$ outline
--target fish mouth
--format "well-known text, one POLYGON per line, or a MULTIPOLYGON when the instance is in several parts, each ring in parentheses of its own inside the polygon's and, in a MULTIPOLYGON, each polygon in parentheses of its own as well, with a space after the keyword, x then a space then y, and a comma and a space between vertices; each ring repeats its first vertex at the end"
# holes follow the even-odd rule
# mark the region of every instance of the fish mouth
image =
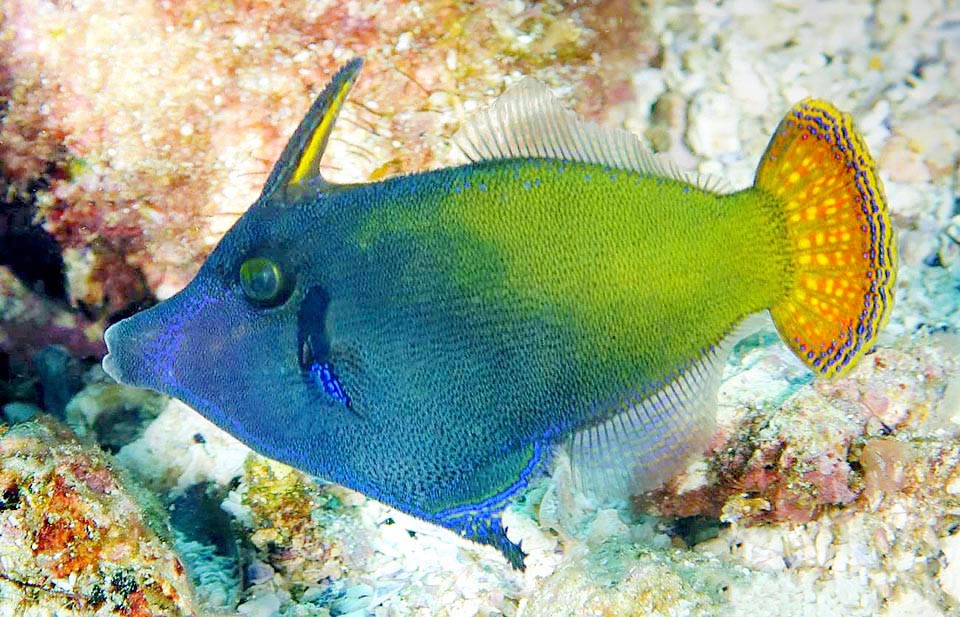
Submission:
POLYGON ((102 358, 101 367, 116 382, 129 386, 149 389, 183 400, 195 398, 191 387, 196 387, 210 364, 210 355, 217 353, 217 341, 203 335, 207 330, 214 329, 221 313, 209 310, 214 301, 208 296, 192 294, 184 290, 167 300, 111 325, 104 333, 107 354, 102 358), (192 332, 197 340, 191 344, 183 345, 192 332))
POLYGON ((101 364, 102 368, 107 375, 116 381, 121 382, 119 370, 112 355, 108 352, 102 359, 101 364))
POLYGON ((164 334, 168 334, 162 318, 165 312, 161 304, 111 325, 104 333, 104 341, 108 351, 101 361, 102 368, 110 377, 119 383, 132 386, 162 391, 170 376, 166 374, 172 368, 161 360, 171 355, 164 334))
POLYGON ((113 379, 119 383, 131 383, 122 369, 119 356, 123 355, 120 353, 122 334, 124 323, 128 320, 124 320, 108 327, 104 334, 104 339, 107 349, 107 354, 103 357, 101 365, 104 371, 113 379))
POLYGON ((104 339, 107 349, 107 354, 102 358, 101 365, 105 373, 117 382, 124 382, 123 375, 117 360, 118 341, 120 321, 108 327, 104 333, 104 339))

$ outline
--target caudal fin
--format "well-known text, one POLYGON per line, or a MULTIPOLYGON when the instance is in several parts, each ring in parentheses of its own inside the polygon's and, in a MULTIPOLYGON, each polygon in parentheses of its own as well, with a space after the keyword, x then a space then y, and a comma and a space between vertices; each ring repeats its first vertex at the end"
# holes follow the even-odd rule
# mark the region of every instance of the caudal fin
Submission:
POLYGON ((758 167, 755 186, 776 198, 782 204, 786 231, 793 254, 793 282, 790 293, 770 311, 783 341, 812 369, 825 376, 841 376, 865 354, 888 317, 893 304, 897 264, 895 240, 882 185, 866 145, 854 129, 851 118, 826 101, 807 99, 794 106, 780 123, 758 167))

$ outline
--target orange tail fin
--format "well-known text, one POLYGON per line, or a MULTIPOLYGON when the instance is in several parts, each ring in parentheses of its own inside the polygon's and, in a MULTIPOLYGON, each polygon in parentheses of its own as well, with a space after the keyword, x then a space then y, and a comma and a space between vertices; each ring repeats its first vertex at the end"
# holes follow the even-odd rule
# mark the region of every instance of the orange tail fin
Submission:
POLYGON ((862 138, 855 131, 850 117, 826 101, 807 99, 795 105, 781 121, 759 165, 754 186, 776 197, 783 206, 785 228, 794 253, 793 284, 790 293, 770 311, 782 339, 810 368, 826 376, 840 376, 850 369, 869 349, 892 309, 897 266, 895 239, 881 182, 862 138))

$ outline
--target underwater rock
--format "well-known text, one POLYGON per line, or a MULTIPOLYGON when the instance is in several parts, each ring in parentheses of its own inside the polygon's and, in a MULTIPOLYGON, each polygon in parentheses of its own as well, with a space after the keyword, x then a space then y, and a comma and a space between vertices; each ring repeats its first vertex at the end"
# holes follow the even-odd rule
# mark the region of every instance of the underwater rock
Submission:
POLYGON ((28 421, 41 412, 40 408, 29 403, 20 402, 14 401, 3 406, 2 411, 6 422, 13 424, 28 421))
POLYGON ((893 181, 906 183, 917 182, 926 182, 930 180, 930 171, 924 163, 922 153, 911 147, 910 139, 898 134, 888 140, 878 157, 880 166, 886 170, 893 181))
POLYGON ((96 449, 80 444, 65 426, 45 416, 38 420, 0 429, 0 507, 4 521, 0 536, 0 613, 5 614, 114 615, 120 617, 193 614, 192 594, 181 562, 169 545, 165 514, 158 504, 117 474, 110 459, 96 449))
POLYGON ((38 351, 33 357, 33 365, 38 376, 42 394, 43 408, 49 413, 63 420, 68 401, 82 388, 82 367, 78 361, 74 359, 65 347, 58 345, 50 345, 38 351))
POLYGON ((4 174, 0 173, 0 265, 9 269, 28 289, 41 296, 59 301, 66 300, 64 265, 60 249, 53 237, 44 230, 37 220, 36 203, 31 194, 42 188, 42 182, 18 187, 4 174))
MULTIPOLYGON (((905 483, 899 491, 887 493, 882 501, 858 500, 857 505, 831 509, 815 521, 786 529, 779 526, 741 526, 736 523, 722 532, 710 551, 732 562, 760 569, 776 562, 786 578, 805 585, 829 571, 834 591, 843 590, 843 601, 848 608, 836 607, 829 611, 810 614, 878 614, 898 589, 919 589, 930 601, 931 611, 923 614, 954 614, 958 605, 942 595, 938 587, 951 584, 946 577, 935 578, 942 554, 949 550, 949 541, 942 540, 952 530, 960 500, 946 488, 958 472, 957 445, 940 445, 926 441, 914 443, 912 459, 903 468, 905 483)), ((818 584, 818 596, 830 591, 818 584)), ((794 614, 803 614, 799 606, 794 614)), ((889 615, 901 614, 890 609, 889 615)))
POLYGON ((717 575, 723 568, 716 560, 710 568, 709 559, 699 559, 699 574, 705 574, 709 569, 714 569, 713 576, 692 577, 684 576, 682 561, 686 559, 677 551, 654 551, 637 547, 622 546, 618 548, 608 547, 594 554, 569 557, 554 574, 542 582, 525 603, 524 615, 557 617, 587 614, 603 616, 633 616, 637 617, 696 614, 716 605, 713 596, 723 594, 725 584, 718 584, 717 575))
POLYGON ((66 421, 81 437, 90 434, 100 446, 112 453, 116 453, 125 445, 135 440, 145 429, 146 425, 160 414, 167 402, 167 398, 152 391, 126 387, 111 383, 94 383, 87 386, 69 401, 66 407, 66 421))
POLYGON ((941 589, 946 593, 952 597, 954 601, 960 603, 960 533, 955 533, 942 540, 941 544, 943 556, 945 564, 938 575, 938 579, 941 589))
POLYGON ((951 267, 957 262, 960 255, 960 213, 952 218, 949 224, 940 235, 940 247, 938 254, 940 264, 946 267, 951 267))
MULTIPOLYGON (((927 172, 926 177, 910 178, 910 181, 923 181, 929 178, 939 183, 951 179, 957 168, 958 154, 960 147, 960 132, 957 121, 960 120, 960 103, 955 101, 950 104, 934 104, 924 112, 899 119, 893 133, 906 139, 906 147, 919 156, 927 172)), ((924 73, 936 73, 936 68, 926 67, 924 73)), ((938 77, 930 74, 935 85, 938 77)), ((895 173, 897 169, 893 168, 890 173, 895 173)))
POLYGON ((880 437, 868 440, 862 448, 858 461, 862 470, 863 491, 862 496, 870 503, 875 503, 887 494, 894 493, 904 488, 908 480, 906 470, 914 457, 912 448, 908 442, 886 437, 880 437))
POLYGON ((324 523, 348 515, 341 500, 314 482, 307 476, 289 467, 258 456, 247 458, 244 468, 245 474, 239 490, 241 503, 249 511, 250 541, 257 550, 259 558, 294 584, 327 578, 336 579, 344 574, 344 540, 329 533, 324 523))
POLYGON ((740 150, 738 131, 739 116, 736 105, 730 96, 722 93, 705 92, 696 96, 690 103, 690 115, 691 121, 687 129, 687 140, 694 152, 702 156, 715 157, 740 150))
POLYGON ((85 314, 97 320, 98 325, 106 325, 136 311, 142 310, 156 303, 156 298, 148 287, 144 274, 139 266, 128 264, 124 254, 125 248, 116 249, 99 241, 92 246, 68 247, 63 250, 70 302, 85 314))
MULTIPOLYGON (((138 438, 122 447, 115 457, 117 461, 135 474, 139 481, 158 493, 178 495, 192 486, 209 482, 221 487, 227 487, 244 474, 243 465, 251 450, 176 399, 164 399, 160 414, 149 424, 138 438)), ((131 397, 143 397, 150 401, 147 391, 131 388, 131 397)))
POLYGON ((362 528, 357 525, 356 506, 364 502, 362 496, 332 485, 320 485, 301 472, 257 455, 250 455, 243 466, 243 477, 221 506, 243 530, 253 552, 246 557, 251 564, 247 571, 248 583, 237 611, 245 615, 272 615, 281 607, 304 606, 316 610, 330 606, 335 614, 366 613, 366 609, 376 606, 374 590, 367 585, 363 567, 373 550, 362 528))
POLYGON ((100 357, 106 352, 102 339, 102 329, 81 314, 70 310, 61 303, 41 296, 30 290, 5 267, 0 267, 0 351, 8 356, 16 374, 30 374, 33 353, 49 345, 60 345, 68 349, 71 355, 78 358, 89 357, 100 357))
POLYGON ((957 358, 951 354, 949 341, 941 340, 906 350, 880 349, 846 378, 832 382, 820 381, 801 387, 783 404, 737 411, 732 419, 722 406, 720 424, 734 423, 727 434, 720 434, 706 463, 706 474, 692 481, 697 465, 638 503, 666 516, 719 516, 723 521, 744 524, 774 521, 806 522, 814 519, 831 506, 849 504, 861 496, 871 503, 910 485, 902 470, 913 461, 911 441, 945 429, 954 413, 931 402, 942 399, 951 375, 960 369, 957 358))
MULTIPOLYGON (((43 205, 43 198, 54 178, 60 177, 55 164, 51 161, 44 169, 45 176, 18 176, 16 162, 0 155, 0 160, 11 165, 0 174, 0 265, 17 278, 23 294, 10 294, 2 317, 15 316, 1 328, 22 341, 22 349, 14 350, 16 354, 33 360, 35 370, 51 369, 55 375, 59 369, 36 362, 35 354, 43 345, 42 335, 50 335, 72 327, 83 328, 82 335, 92 342, 99 342, 101 319, 148 295, 142 282, 138 287, 131 284, 127 274, 130 268, 116 259, 97 259, 97 267, 77 268, 78 255, 107 256, 104 243, 97 242, 95 247, 86 250, 70 249, 63 251, 55 238, 42 226, 43 220, 39 213, 43 205), (30 306, 35 310, 25 314, 18 304, 30 306), (93 285, 98 291, 92 294, 85 289, 93 285)), ((98 355, 96 351, 86 353, 62 333, 60 338, 52 338, 48 342, 69 345, 77 358, 98 355)), ((58 400, 48 400, 46 406, 52 413, 61 415, 69 393, 61 393, 58 400)), ((5 90, 13 82, 0 80, 0 97, 15 96, 5 90)), ((32 127, 24 130, 32 135, 32 127)), ((49 370, 44 379, 52 377, 49 370)), ((15 138, 13 144, 20 145, 15 138)))
POLYGON ((782 530, 766 529, 769 546, 764 547, 761 538, 750 538, 752 555, 731 557, 728 550, 720 551, 717 547, 731 541, 721 536, 709 549, 697 546, 693 552, 683 548, 653 548, 640 543, 608 543, 591 552, 570 551, 555 572, 537 583, 521 601, 522 615, 560 617, 579 615, 658 617, 682 615, 736 615, 740 617, 763 617, 772 613, 792 617, 840 617, 854 614, 877 615, 887 596, 871 589, 860 572, 849 575, 842 571, 818 580, 819 573, 830 571, 813 567, 787 565, 792 556, 784 550, 782 530))

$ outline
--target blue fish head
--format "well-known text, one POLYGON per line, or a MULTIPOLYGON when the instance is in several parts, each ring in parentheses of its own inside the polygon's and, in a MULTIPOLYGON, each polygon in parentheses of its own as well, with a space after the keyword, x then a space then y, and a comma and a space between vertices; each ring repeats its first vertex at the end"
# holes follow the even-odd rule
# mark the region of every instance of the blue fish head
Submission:
POLYGON ((296 212, 262 203, 246 214, 222 241, 187 287, 162 303, 111 326, 105 335, 108 351, 102 366, 118 382, 152 389, 184 401, 224 429, 265 454, 320 474, 323 456, 318 456, 318 449, 329 448, 338 423, 349 422, 352 416, 345 392, 340 400, 328 393, 336 387, 335 374, 328 365, 323 371, 323 355, 329 348, 324 329, 329 298, 311 264, 319 249, 306 250, 295 231, 296 212))
POLYGON ((349 403, 332 369, 323 359, 331 351, 326 331, 329 298, 323 278, 324 265, 331 262, 322 234, 304 232, 324 224, 328 195, 339 192, 321 178, 318 165, 336 117, 363 63, 357 58, 345 65, 321 94, 291 138, 266 181, 261 196, 224 237, 186 288, 158 305, 111 326, 104 335, 109 351, 102 364, 107 372, 119 382, 156 390, 184 401, 212 421, 262 453, 311 472, 327 475, 337 441, 334 430, 350 421, 349 403))

